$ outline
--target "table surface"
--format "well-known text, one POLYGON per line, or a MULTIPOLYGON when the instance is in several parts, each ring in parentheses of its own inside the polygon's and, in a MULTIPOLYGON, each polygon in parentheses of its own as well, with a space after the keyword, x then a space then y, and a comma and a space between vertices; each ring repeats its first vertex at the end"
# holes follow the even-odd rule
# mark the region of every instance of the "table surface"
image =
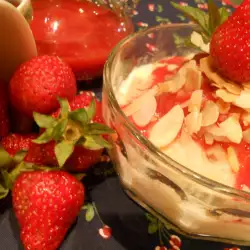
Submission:
MULTIPOLYGON (((84 181, 87 188, 87 208, 83 209, 77 221, 70 231, 60 249, 61 250, 161 250, 165 249, 178 250, 230 250, 239 250, 250 249, 249 247, 240 247, 227 245, 220 243, 216 243, 197 240, 191 240, 179 235, 179 236, 170 231, 164 230, 164 236, 158 229, 157 224, 157 220, 132 201, 124 192, 121 187, 118 179, 110 163, 100 163, 88 174, 84 181), (108 225, 112 230, 112 235, 109 239, 105 239, 100 233, 104 225, 108 225), (171 245, 173 237, 176 243, 171 245), (166 247, 160 249, 161 244, 166 247)), ((138 6, 137 10, 135 10, 133 19, 137 29, 156 25, 160 23, 181 22, 185 22, 189 21, 183 16, 171 7, 168 0, 141 0, 138 6)), ((20 242, 18 226, 11 207, 7 208, 8 204, 0 209, 0 250, 19 250, 23 249, 20 242)), ((205 0, 183 0, 182 3, 184 3, 206 9, 205 0)), ((222 2, 218 0, 216 3, 225 5, 232 11, 236 0, 225 0, 222 2)), ((100 92, 101 89, 95 89, 100 92)))

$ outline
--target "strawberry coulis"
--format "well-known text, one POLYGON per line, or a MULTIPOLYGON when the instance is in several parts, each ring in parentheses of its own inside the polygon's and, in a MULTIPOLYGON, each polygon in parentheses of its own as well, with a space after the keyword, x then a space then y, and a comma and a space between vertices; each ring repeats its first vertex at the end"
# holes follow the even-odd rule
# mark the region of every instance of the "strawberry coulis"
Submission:
MULTIPOLYGON (((205 151, 212 147, 216 145, 220 145, 226 152, 228 147, 230 146, 234 148, 237 154, 240 165, 240 169, 236 176, 235 188, 241 189, 245 186, 250 187, 250 145, 242 140, 240 144, 221 142, 215 142, 211 145, 206 144, 204 137, 199 134, 192 135, 192 137, 205 151)), ((129 116, 129 118, 145 137, 149 138, 150 131, 153 126, 157 121, 171 110, 175 105, 184 103, 191 98, 192 92, 188 92, 181 90, 176 93, 168 94, 170 93, 163 93, 157 96, 156 95, 157 107, 156 112, 153 120, 148 124, 144 127, 140 127, 133 122, 133 118, 129 116)), ((160 84, 166 79, 173 77, 183 64, 186 61, 182 59, 184 58, 177 57, 160 61, 163 65, 158 67, 154 70, 152 74, 154 80, 152 85, 160 84), (176 64, 177 67, 176 70, 169 71, 167 66, 170 64, 176 64)), ((208 80, 204 74, 203 76, 203 81, 201 89, 203 90, 203 101, 211 100, 214 101, 216 100, 213 94, 215 88, 211 86, 209 79, 208 80)), ((223 121, 228 118, 228 114, 224 115, 220 114, 217 124, 223 121)), ((236 107, 232 106, 228 113, 239 113, 240 109, 236 107)), ((187 107, 183 109, 184 113, 186 116, 188 112, 187 107)), ((243 127, 245 125, 241 124, 243 127)))
POLYGON ((31 24, 31 28, 35 38, 39 55, 49 54, 59 56, 71 66, 77 77, 83 77, 90 78, 102 75, 103 66, 112 48, 122 39, 133 31, 133 27, 132 22, 119 16, 109 9, 103 6, 99 6, 86 0, 79 1, 77 0, 41 0, 32 2, 34 13, 34 19, 31 24))

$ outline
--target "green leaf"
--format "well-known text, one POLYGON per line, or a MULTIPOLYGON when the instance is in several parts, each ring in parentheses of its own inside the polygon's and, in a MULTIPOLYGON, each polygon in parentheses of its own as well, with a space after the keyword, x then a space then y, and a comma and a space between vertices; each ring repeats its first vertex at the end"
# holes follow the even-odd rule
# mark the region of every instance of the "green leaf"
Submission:
POLYGON ((93 220, 91 219, 93 219, 95 215, 95 211, 93 206, 91 205, 90 204, 87 208, 85 216, 86 221, 89 222, 93 220))
POLYGON ((93 98, 88 107, 85 108, 87 113, 88 118, 88 122, 90 122, 94 117, 96 113, 96 103, 94 98, 93 98))
POLYGON ((53 136, 52 136, 54 128, 47 128, 37 139, 33 140, 34 143, 39 144, 44 144, 52 140, 53 138, 53 136))
POLYGON ((2 169, 1 172, 1 173, 3 180, 4 185, 3 185, 5 189, 11 189, 13 184, 12 180, 9 174, 6 170, 2 169))
POLYGON ((63 135, 67 126, 68 122, 68 119, 61 119, 53 129, 52 134, 53 135, 51 135, 54 140, 56 141, 60 140, 60 139, 63 135))
POLYGON ((35 121, 40 128, 50 128, 56 125, 56 121, 52 116, 48 115, 46 115, 34 112, 33 115, 35 121))
POLYGON ((146 213, 146 217, 148 221, 149 220, 151 222, 157 223, 157 219, 152 215, 148 213, 146 213))
POLYGON ((158 230, 158 224, 156 223, 150 223, 148 226, 148 232, 149 234, 153 234, 157 232, 158 230))
POLYGON ((104 148, 108 148, 108 149, 112 148, 112 145, 101 136, 85 136, 85 140, 82 144, 85 148, 89 149, 96 150, 104 148))
POLYGON ((13 160, 18 163, 23 161, 25 157, 27 154, 27 150, 21 150, 19 151, 14 155, 13 160))
POLYGON ((64 98, 57 97, 58 100, 60 104, 60 117, 65 118, 69 117, 68 116, 68 112, 69 114, 70 108, 69 103, 67 99, 62 99, 64 98))
POLYGON ((222 7, 219 9, 220 17, 220 24, 224 23, 226 21, 230 15, 227 9, 228 8, 222 7))
POLYGON ((3 167, 8 166, 13 162, 13 158, 11 157, 7 151, 6 152, 2 146, 0 148, 0 167, 3 167))
POLYGON ((189 6, 182 6, 176 3, 172 2, 171 1, 171 5, 175 8, 181 11, 182 13, 193 21, 200 26, 202 30, 205 34, 206 36, 210 37, 211 33, 209 27, 209 15, 205 12, 197 8, 196 8, 189 6))
POLYGON ((113 134, 114 132, 114 130, 110 128, 106 125, 97 123, 91 123, 89 124, 88 124, 83 127, 84 133, 84 134, 91 135, 96 135, 113 134))
POLYGON ((5 198, 8 194, 9 193, 9 189, 4 188, 0 183, 0 199, 1 199, 5 198))
POLYGON ((83 108, 81 108, 76 110, 75 110, 70 113, 69 115, 70 119, 73 119, 71 120, 79 122, 83 124, 87 124, 89 121, 88 115, 87 111, 83 108))
POLYGON ((209 21, 209 29, 211 33, 213 33, 217 27, 221 24, 221 20, 220 13, 218 8, 215 4, 213 0, 208 0, 208 5, 209 21))
POLYGON ((65 141, 63 141, 59 143, 55 146, 55 151, 56 157, 60 167, 62 167, 73 152, 74 148, 74 143, 65 141))

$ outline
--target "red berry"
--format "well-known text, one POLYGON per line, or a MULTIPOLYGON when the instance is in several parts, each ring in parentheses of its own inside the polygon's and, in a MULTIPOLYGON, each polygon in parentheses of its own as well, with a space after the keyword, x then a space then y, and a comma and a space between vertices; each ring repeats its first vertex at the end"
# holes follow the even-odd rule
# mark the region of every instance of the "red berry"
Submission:
POLYGON ((99 234, 105 239, 109 239, 112 235, 112 229, 106 225, 104 225, 104 227, 99 229, 99 234))
POLYGON ((57 96, 71 100, 76 94, 77 90, 76 79, 70 67, 60 59, 58 57, 50 56, 40 56, 34 58, 20 66, 13 76, 10 83, 10 98, 12 103, 15 108, 29 116, 32 116, 34 111, 35 112, 46 114, 50 113, 60 107, 57 98, 57 96))
POLYGON ((250 59, 249 55, 250 51, 249 43, 250 35, 249 31, 250 25, 249 21, 250 17, 250 0, 244 0, 243 2, 228 19, 221 25, 217 29, 214 33, 210 45, 210 54, 212 58, 213 66, 225 77, 232 81, 240 83, 246 82, 250 81, 250 59))
POLYGON ((32 140, 36 138, 37 136, 32 134, 28 135, 12 134, 7 135, 9 136, 3 137, 2 142, 1 142, 4 149, 12 156, 13 156, 20 151, 24 151, 29 150, 32 143, 32 140))
POLYGON ((10 126, 8 105, 8 101, 7 86, 4 82, 0 81, 0 137, 5 136, 9 133, 10 126))
POLYGON ((40 249, 53 250, 58 249, 66 234, 66 233, 75 220, 79 213, 83 204, 84 198, 84 186, 74 176, 62 171, 53 171, 47 172, 45 171, 23 172, 15 181, 12 192, 13 208, 21 229, 21 239, 26 250, 27 249, 40 249))

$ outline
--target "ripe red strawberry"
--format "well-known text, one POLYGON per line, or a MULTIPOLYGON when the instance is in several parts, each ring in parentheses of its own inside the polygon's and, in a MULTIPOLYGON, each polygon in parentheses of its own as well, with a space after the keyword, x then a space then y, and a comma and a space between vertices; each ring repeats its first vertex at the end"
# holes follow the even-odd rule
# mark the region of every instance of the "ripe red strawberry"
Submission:
POLYGON ((21 239, 26 250, 54 250, 58 249, 68 230, 78 216, 84 201, 84 186, 75 177, 66 172, 60 171, 35 171, 31 172, 25 172, 18 176, 14 184, 12 191, 12 198, 14 211, 20 226, 21 232, 21 239))
POLYGON ((29 116, 33 116, 33 112, 38 112, 44 114, 50 113, 60 107, 57 100, 57 96, 66 98, 70 101, 76 94, 77 90, 76 79, 70 67, 60 59, 57 57, 44 55, 46 56, 42 56, 36 57, 25 63, 20 66, 13 76, 10 83, 10 98, 11 102, 15 108, 29 116))
POLYGON ((210 45, 210 52, 212 59, 213 66, 223 75, 232 81, 240 83, 246 82, 250 81, 250 59, 249 55, 250 51, 249 43, 250 35, 249 31, 250 25, 249 21, 250 15, 250 0, 244 0, 243 2, 227 20, 221 25, 217 29, 212 36, 212 39, 210 45))
POLYGON ((9 133, 10 124, 9 117, 8 102, 8 98, 7 89, 8 89, 6 84, 0 81, 0 137, 5 136, 9 133))
POLYGON ((32 143, 33 143, 32 140, 36 138, 37 138, 37 136, 33 134, 26 135, 14 134, 9 134, 8 136, 4 137, 3 138, 1 142, 4 149, 12 156, 16 155, 19 151, 27 151, 29 150, 32 143))
MULTIPOLYGON (((102 105, 100 101, 96 98, 94 93, 90 91, 84 91, 77 95, 69 102, 69 104, 71 111, 73 111, 79 109, 85 108, 89 106, 92 100, 96 101, 95 102, 96 107, 95 108, 95 114, 93 118, 93 121, 97 123, 104 123, 104 120, 102 114, 102 105)), ((60 109, 59 109, 51 115, 54 117, 58 117, 59 113, 60 113, 60 109)))

